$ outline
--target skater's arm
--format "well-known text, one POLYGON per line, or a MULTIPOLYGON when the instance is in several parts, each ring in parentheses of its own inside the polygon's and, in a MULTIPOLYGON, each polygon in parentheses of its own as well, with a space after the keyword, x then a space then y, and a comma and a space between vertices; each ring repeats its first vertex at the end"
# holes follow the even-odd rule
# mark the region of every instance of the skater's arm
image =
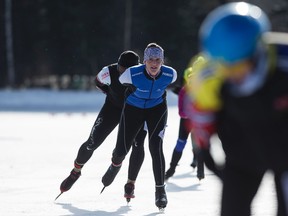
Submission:
POLYGON ((96 75, 95 80, 96 87, 105 93, 107 93, 108 89, 108 87, 111 83, 110 73, 109 70, 108 66, 105 67, 96 75))

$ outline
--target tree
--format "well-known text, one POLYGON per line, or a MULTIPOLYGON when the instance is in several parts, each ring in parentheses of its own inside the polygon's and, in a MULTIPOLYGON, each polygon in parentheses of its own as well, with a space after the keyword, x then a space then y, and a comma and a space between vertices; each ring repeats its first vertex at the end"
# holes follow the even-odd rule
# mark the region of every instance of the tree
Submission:
POLYGON ((13 30, 12 21, 12 0, 5 0, 5 30, 6 50, 6 57, 7 63, 8 81, 8 85, 10 86, 14 86, 15 82, 15 73, 14 60, 13 41, 13 33, 12 28, 13 30))

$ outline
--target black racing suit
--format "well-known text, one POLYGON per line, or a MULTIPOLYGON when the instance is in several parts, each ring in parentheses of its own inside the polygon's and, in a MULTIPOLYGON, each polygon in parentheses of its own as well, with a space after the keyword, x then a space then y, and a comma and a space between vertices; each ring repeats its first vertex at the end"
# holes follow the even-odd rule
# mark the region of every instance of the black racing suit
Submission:
MULTIPOLYGON (((114 129, 119 123, 124 102, 125 96, 126 87, 121 84, 118 79, 120 75, 117 69, 117 63, 108 66, 111 80, 111 84, 108 86, 99 84, 95 78, 96 86, 99 88, 106 94, 105 102, 100 111, 95 121, 90 134, 86 142, 83 143, 80 148, 77 155, 76 162, 83 165, 90 159, 94 151, 103 143, 106 138, 114 129)), ((142 163, 144 159, 144 150, 143 145, 147 132, 142 128, 137 135, 133 143, 134 143, 132 150, 131 157, 134 163, 129 163, 129 171, 128 178, 132 180, 136 180, 137 175, 141 167, 142 163)))
POLYGON ((228 83, 222 87, 221 93, 223 104, 223 108, 219 114, 218 134, 226 154, 226 166, 224 172, 223 178, 222 215, 247 216, 251 214, 250 206, 264 175, 267 170, 271 170, 274 174, 278 203, 278 216, 287 216, 288 194, 287 190, 288 180, 288 66, 288 46, 280 46, 273 47, 277 51, 276 66, 271 69, 264 82, 263 86, 248 96, 234 96, 229 89, 228 83), (283 61, 286 57, 286 69, 283 61))
POLYGON ((131 140, 134 140, 135 134, 139 133, 139 128, 142 128, 145 121, 147 123, 149 138, 149 148, 152 159, 153 169, 154 176, 156 185, 164 185, 165 164, 165 160, 162 147, 163 141, 163 136, 167 121, 167 106, 166 101, 156 106, 151 108, 143 109, 139 108, 126 104, 123 113, 122 118, 120 122, 116 146, 113 152, 113 156, 112 161, 115 164, 119 164, 123 161, 131 146, 131 140))

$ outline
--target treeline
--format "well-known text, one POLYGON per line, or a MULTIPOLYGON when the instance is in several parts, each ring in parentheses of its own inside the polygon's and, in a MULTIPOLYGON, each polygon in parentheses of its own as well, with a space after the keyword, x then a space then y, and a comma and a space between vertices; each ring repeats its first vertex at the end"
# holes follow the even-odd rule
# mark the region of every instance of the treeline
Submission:
MULTIPOLYGON (((208 12, 217 6, 227 1, 221 0, 146 0, 142 1, 124 0, 107 0, 103 1, 89 0, 0 0, 0 87, 36 87, 89 88, 93 76, 97 70, 110 63, 116 62, 119 55, 124 49, 131 49, 139 53, 142 60, 142 53, 147 44, 151 42, 158 42, 165 49, 166 64, 173 66, 177 71, 182 72, 191 58, 198 50, 198 30, 201 23, 208 12), (11 29, 9 34, 9 25, 11 29)), ((277 22, 276 28, 284 31, 288 29, 287 0, 273 0, 273 8, 269 0, 265 1, 253 1, 265 9, 277 22)))

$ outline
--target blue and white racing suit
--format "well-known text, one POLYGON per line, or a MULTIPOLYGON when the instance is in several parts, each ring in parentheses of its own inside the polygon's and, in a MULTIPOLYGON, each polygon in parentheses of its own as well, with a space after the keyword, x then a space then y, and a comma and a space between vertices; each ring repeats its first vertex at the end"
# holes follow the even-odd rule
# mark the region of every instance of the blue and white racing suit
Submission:
POLYGON ((149 138, 149 148, 152 158, 154 176, 156 185, 164 185, 165 165, 165 161, 162 148, 164 134, 167 121, 167 112, 166 91, 167 87, 177 79, 177 72, 173 68, 163 65, 161 67, 159 74, 153 79, 147 72, 144 65, 138 65, 127 69, 119 78, 119 80, 122 84, 130 86, 133 89, 127 97, 125 102, 120 121, 116 146, 113 152, 112 162, 115 164, 120 164, 124 159, 126 155, 129 151, 133 141, 138 132, 142 127, 145 121, 147 123, 149 138))

